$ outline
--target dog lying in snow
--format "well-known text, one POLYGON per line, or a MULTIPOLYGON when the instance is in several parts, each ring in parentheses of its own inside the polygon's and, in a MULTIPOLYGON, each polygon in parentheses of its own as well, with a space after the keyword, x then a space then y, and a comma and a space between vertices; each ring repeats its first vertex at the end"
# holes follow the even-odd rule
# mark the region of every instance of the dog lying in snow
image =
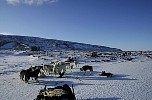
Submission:
POLYGON ((80 69, 81 71, 85 71, 84 76, 86 72, 88 70, 90 70, 90 76, 92 74, 93 68, 92 66, 86 65, 81 68, 80 69))
POLYGON ((103 70, 101 74, 98 75, 103 76, 112 77, 114 75, 111 73, 107 73, 104 71, 103 70))

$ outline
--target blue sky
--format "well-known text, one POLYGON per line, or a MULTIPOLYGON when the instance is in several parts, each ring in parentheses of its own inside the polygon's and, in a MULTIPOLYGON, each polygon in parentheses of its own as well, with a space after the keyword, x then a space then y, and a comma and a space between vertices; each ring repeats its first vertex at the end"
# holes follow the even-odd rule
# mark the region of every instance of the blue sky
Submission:
POLYGON ((124 50, 152 50, 152 44, 151 46, 152 40, 152 0, 0 0, 0 34, 6 34, 32 36, 40 37, 44 38, 71 41, 83 43, 99 45, 117 48, 124 50))

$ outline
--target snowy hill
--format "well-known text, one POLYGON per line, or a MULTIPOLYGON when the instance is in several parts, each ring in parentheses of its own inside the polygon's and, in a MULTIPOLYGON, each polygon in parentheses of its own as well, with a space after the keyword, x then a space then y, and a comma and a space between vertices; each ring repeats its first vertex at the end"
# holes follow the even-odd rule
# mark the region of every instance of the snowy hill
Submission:
POLYGON ((98 51, 109 51, 116 52, 121 51, 120 49, 107 47, 103 46, 94 45, 79 43, 74 42, 66 41, 51 39, 47 39, 36 37, 22 36, 6 35, 1 35, 0 33, 0 49, 14 49, 21 50, 28 49, 34 46, 39 48, 41 50, 81 50, 98 51))

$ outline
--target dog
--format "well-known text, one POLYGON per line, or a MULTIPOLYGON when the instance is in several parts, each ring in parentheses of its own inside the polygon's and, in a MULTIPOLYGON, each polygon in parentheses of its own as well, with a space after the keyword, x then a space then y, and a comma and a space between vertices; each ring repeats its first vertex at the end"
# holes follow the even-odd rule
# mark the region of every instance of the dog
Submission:
POLYGON ((32 66, 28 69, 26 70, 30 71, 34 71, 38 69, 40 69, 40 77, 44 78, 46 75, 44 74, 44 70, 43 66, 32 66))
POLYGON ((20 73, 20 78, 23 82, 25 80, 24 77, 25 79, 26 70, 22 70, 20 73))
POLYGON ((43 71, 50 74, 52 71, 53 73, 53 69, 54 65, 52 64, 48 65, 43 65, 43 71))
POLYGON ((92 74, 93 68, 92 66, 86 65, 84 66, 81 68, 80 67, 80 71, 85 71, 84 75, 85 75, 87 70, 90 70, 90 76, 92 74))
POLYGON ((102 76, 106 76, 111 78, 113 75, 112 73, 107 73, 104 71, 103 70, 101 74, 98 75, 102 76))
POLYGON ((37 69, 33 71, 30 70, 32 69, 27 69, 29 70, 26 70, 25 78, 25 82, 28 82, 30 78, 30 77, 34 77, 37 82, 38 80, 37 81, 38 76, 39 72, 40 74, 40 69, 37 69))

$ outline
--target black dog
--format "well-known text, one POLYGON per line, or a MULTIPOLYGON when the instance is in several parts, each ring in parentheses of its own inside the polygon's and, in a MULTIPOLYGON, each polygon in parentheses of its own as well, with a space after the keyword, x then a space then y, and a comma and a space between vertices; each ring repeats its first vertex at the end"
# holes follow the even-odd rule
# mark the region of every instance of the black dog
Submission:
POLYGON ((107 73, 104 71, 103 70, 101 74, 98 75, 103 76, 112 77, 114 75, 111 73, 107 73))
POLYGON ((84 76, 86 72, 88 70, 90 70, 90 76, 93 70, 93 67, 88 65, 86 65, 81 68, 80 69, 81 71, 85 71, 84 76))
POLYGON ((30 78, 30 77, 34 77, 37 82, 38 80, 37 81, 38 76, 39 72, 40 74, 40 69, 37 69, 33 71, 30 70, 32 69, 27 69, 29 70, 26 70, 25 78, 25 82, 28 82, 30 78))

